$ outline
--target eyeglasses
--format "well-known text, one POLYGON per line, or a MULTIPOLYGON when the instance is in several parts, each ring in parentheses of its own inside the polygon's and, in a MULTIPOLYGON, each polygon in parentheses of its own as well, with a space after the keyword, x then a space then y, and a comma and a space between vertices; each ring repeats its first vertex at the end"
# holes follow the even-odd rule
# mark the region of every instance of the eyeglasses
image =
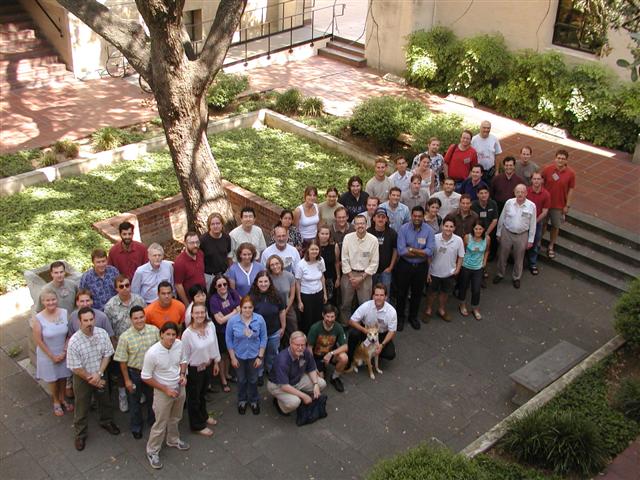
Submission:
POLYGON ((120 289, 128 288, 130 287, 130 283, 125 283, 127 284, 119 284, 117 288, 120 289))
POLYGON ((224 283, 220 283, 216 284, 216 288, 226 287, 229 284, 225 282, 224 283))

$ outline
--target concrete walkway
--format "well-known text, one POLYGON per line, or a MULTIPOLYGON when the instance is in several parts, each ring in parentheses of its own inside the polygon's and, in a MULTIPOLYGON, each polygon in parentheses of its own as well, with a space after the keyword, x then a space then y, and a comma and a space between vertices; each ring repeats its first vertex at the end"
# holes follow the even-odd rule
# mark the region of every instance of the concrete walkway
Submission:
POLYGON ((640 476, 640 436, 623 452, 615 458, 613 462, 606 468, 599 480, 637 480, 640 476))
POLYGON ((514 410, 510 400, 514 392, 508 375, 563 339, 592 353, 614 335, 611 322, 614 295, 548 266, 536 277, 525 274, 522 290, 515 290, 507 281, 482 291, 483 322, 459 316, 453 301, 448 305, 455 321, 449 324, 437 319, 416 331, 408 326, 397 338, 398 358, 381 366, 384 372, 372 382, 364 372, 344 376, 346 390, 342 395, 327 387, 329 417, 308 427, 296 428, 294 419, 278 416, 265 389, 261 388, 263 414, 239 416, 235 407, 235 385, 231 395, 218 391, 210 395, 209 408, 219 419, 214 438, 206 439, 190 433, 186 417, 181 424, 182 437, 193 445, 188 453, 163 448, 164 470, 155 473, 145 459, 144 440, 136 441, 130 435, 126 416, 117 411, 116 420, 123 433, 115 439, 97 426, 95 411, 92 415, 86 451, 78 452, 73 447, 72 416, 53 417, 49 398, 31 377, 15 363, 26 356, 27 315, 19 315, 0 324, 0 467, 3 479, 35 480, 47 478, 76 479, 218 478, 244 480, 266 478, 299 479, 361 478, 378 459, 401 452, 423 441, 440 442, 458 451, 514 410), (13 360, 6 355, 17 345, 24 347, 21 354, 13 360))

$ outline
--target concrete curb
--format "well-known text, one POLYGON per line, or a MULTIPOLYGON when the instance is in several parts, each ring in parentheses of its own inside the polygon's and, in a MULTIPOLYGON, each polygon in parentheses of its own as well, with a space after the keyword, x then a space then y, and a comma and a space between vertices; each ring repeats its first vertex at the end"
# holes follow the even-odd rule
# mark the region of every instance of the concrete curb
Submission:
POLYGON ((465 447, 459 453, 469 458, 472 458, 487 451, 499 440, 504 436, 511 421, 521 418, 528 413, 536 410, 546 404, 562 391, 579 376, 588 369, 620 348, 626 342, 621 336, 617 335, 574 367, 511 414, 501 421, 480 437, 465 447))

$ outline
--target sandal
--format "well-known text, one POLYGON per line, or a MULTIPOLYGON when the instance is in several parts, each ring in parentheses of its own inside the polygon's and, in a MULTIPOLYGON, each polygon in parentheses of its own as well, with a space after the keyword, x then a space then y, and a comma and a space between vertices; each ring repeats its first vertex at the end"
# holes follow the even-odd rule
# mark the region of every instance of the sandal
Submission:
POLYGON ((550 259, 554 259, 556 256, 554 249, 548 249, 547 254, 548 258, 550 259))
POLYGON ((473 310, 472 313, 473 317, 478 321, 482 320, 482 316, 479 311, 475 310, 473 310))
POLYGON ((447 311, 441 312, 443 311, 438 311, 438 315, 445 321, 447 322, 451 322, 452 320, 450 316, 447 311))
POLYGON ((53 407, 53 412, 55 416, 60 417, 64 416, 64 411, 61 405, 59 404, 54 404, 53 407))
POLYGON ((218 424, 218 422, 215 418, 211 417, 209 417, 206 422, 208 424, 206 425, 214 426, 218 424))
POLYGON ((63 402, 62 403, 62 407, 68 412, 73 412, 75 407, 74 406, 73 404, 65 401, 63 402))
POLYGON ((228 393, 232 392, 230 386, 226 383, 225 382, 222 386, 223 392, 228 393))
POLYGON ((206 437, 210 437, 214 435, 214 433, 211 429, 207 428, 204 428, 204 429, 197 431, 193 432, 206 437))
POLYGON ((467 317, 465 316, 469 316, 469 313, 466 307, 466 305, 462 304, 459 305, 459 310, 461 315, 467 317))
POLYGON ((534 275, 538 275, 539 273, 539 271, 537 267, 536 266, 532 266, 530 269, 531 274, 534 275))

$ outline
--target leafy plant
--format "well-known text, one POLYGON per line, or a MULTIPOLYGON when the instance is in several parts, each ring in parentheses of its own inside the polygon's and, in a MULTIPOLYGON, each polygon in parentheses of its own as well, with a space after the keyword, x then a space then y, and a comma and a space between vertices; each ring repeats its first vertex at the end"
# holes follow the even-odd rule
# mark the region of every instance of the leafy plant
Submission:
POLYGON ((322 99, 318 97, 305 97, 300 106, 300 110, 303 115, 314 117, 318 117, 322 115, 324 107, 324 103, 322 99))
POLYGON ((615 396, 614 404, 625 416, 637 422, 640 422, 640 379, 627 378, 621 382, 620 386, 615 396))
POLYGON ((210 107, 217 110, 222 110, 235 100, 238 95, 249 87, 249 81, 247 76, 236 74, 228 74, 220 71, 216 76, 214 82, 209 88, 207 95, 207 102, 210 107))
POLYGON ((47 167, 52 166, 58 163, 58 159, 56 153, 52 150, 44 150, 38 160, 38 162, 40 167, 47 167))
POLYGON ((326 115, 319 117, 309 117, 303 116, 298 118, 298 120, 321 131, 338 138, 344 138, 345 130, 349 127, 350 119, 346 117, 342 117, 331 115, 326 115))
POLYGON ((112 127, 104 127, 92 133, 92 144, 95 152, 105 151, 115 149, 121 145, 121 137, 119 129, 112 127))
POLYGON ((280 113, 285 114, 293 114, 297 113, 301 105, 302 100, 302 96, 299 90, 294 88, 291 88, 282 93, 277 96, 274 106, 274 110, 280 113))
POLYGON ((629 284, 629 291, 621 295, 616 303, 614 317, 614 326, 617 332, 625 338, 628 344, 636 348, 640 347, 640 278, 637 278, 629 284))
POLYGON ((274 109, 276 100, 278 98, 278 94, 275 92, 269 92, 261 95, 257 93, 251 94, 248 99, 240 102, 237 108, 237 113, 245 113, 263 109, 263 108, 274 109))
POLYGON ((78 144, 72 141, 67 139, 63 139, 55 142, 53 146, 53 150, 55 154, 62 155, 68 159, 72 159, 77 157, 79 153, 79 148, 78 144))
POLYGON ((445 152, 449 145, 454 143, 458 143, 461 134, 464 129, 473 129, 477 127, 471 127, 463 123, 463 119, 460 115, 454 114, 431 114, 424 117, 411 127, 410 132, 415 139, 410 154, 413 156, 425 150, 431 137, 438 137, 441 143, 441 150, 445 152))
POLYGON ((12 347, 7 351, 7 355, 11 358, 15 358, 21 354, 23 350, 22 346, 18 344, 19 345, 15 345, 12 347))
POLYGON ((34 170, 33 161, 35 160, 41 155, 41 151, 38 149, 29 149, 27 150, 23 150, 13 153, 0 155, 0 178, 8 177, 34 170))
POLYGON ((354 132, 367 137, 383 147, 389 147, 401 133, 407 133, 415 123, 428 114, 428 110, 421 101, 409 100, 399 97, 383 96, 367 99, 356 107, 351 118, 350 124, 354 132))

